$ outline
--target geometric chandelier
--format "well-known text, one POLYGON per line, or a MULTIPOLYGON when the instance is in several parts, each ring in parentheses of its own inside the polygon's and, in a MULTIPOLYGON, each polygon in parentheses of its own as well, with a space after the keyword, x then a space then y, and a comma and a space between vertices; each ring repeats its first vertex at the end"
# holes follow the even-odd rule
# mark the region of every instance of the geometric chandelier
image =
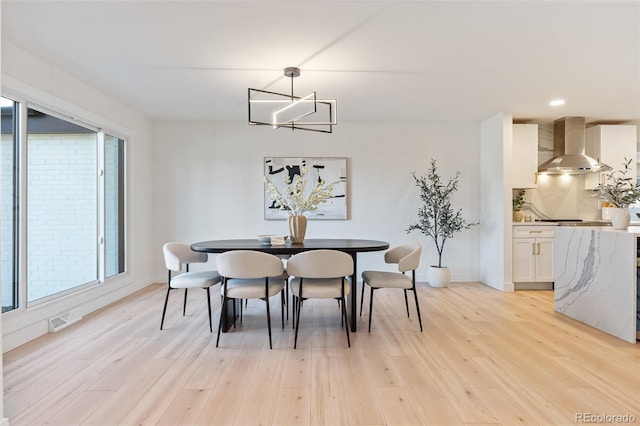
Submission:
POLYGON ((303 97, 295 96, 293 90, 293 78, 300 76, 300 69, 295 67, 286 67, 283 74, 291 79, 291 94, 285 94, 250 88, 248 90, 248 125, 269 125, 275 129, 282 128, 289 128, 293 130, 302 130, 328 133, 332 133, 332 127, 337 124, 337 100, 327 100, 317 99, 315 91, 303 97))

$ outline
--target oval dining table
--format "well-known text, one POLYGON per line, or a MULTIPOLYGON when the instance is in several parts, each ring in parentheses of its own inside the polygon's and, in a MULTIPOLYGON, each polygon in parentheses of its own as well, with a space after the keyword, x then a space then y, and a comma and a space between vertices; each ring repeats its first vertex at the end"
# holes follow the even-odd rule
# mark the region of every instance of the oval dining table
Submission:
POLYGON ((229 239, 204 241, 191 244, 191 249, 198 252, 213 253, 221 253, 234 250, 254 250, 277 255, 294 255, 298 253, 311 250, 328 249, 341 251, 347 253, 353 258, 354 270, 351 281, 352 283, 349 295, 350 316, 349 320, 351 331, 356 332, 357 328, 356 314, 357 310, 357 253, 362 252, 382 251, 389 248, 389 243, 384 241, 359 239, 330 239, 306 239, 301 243, 292 243, 288 238, 283 245, 274 245, 262 243, 256 239, 229 239))

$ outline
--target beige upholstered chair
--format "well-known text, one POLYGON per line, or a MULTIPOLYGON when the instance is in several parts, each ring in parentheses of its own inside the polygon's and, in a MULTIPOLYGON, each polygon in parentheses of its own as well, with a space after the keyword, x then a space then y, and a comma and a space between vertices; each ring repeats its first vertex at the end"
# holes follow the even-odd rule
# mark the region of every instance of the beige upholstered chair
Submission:
POLYGON ((222 280, 216 271, 205 271, 189 272, 189 265, 193 263, 206 263, 208 258, 207 253, 200 253, 192 251, 189 245, 183 243, 169 242, 164 245, 163 249, 165 264, 168 270, 168 286, 162 316, 160 328, 162 330, 166 312, 170 290, 184 288, 183 317, 186 312, 187 294, 188 288, 201 288, 206 289, 210 331, 212 331, 211 306, 209 288, 222 280), (182 272, 183 266, 186 272, 173 276, 171 272, 182 272))
POLYGON ((399 272, 375 271, 365 271, 361 274, 363 279, 361 297, 360 315, 362 315, 362 311, 365 283, 369 285, 371 289, 370 296, 369 319, 369 333, 371 329, 371 324, 374 290, 382 288, 396 288, 404 290, 405 303, 407 311, 407 315, 409 318, 409 312, 407 294, 407 290, 413 291, 421 333, 423 329, 422 325, 418 299, 416 290, 415 275, 415 270, 419 267, 422 246, 416 243, 398 246, 388 250, 385 254, 384 258, 386 263, 393 264, 397 264, 399 272), (409 271, 413 272, 410 277, 404 274, 409 271))
MULTIPOLYGON (((270 348, 272 348, 270 309, 269 298, 281 292, 281 301, 283 305, 284 299, 283 291, 284 287, 284 280, 282 276, 284 270, 282 260, 274 255, 257 251, 245 250, 235 250, 220 254, 217 258, 217 267, 222 279, 221 291, 223 298, 223 309, 228 299, 263 299, 266 303, 267 320, 270 348)), ((222 308, 218 331, 216 347, 218 347, 221 331, 223 310, 222 308)), ((284 328, 284 312, 282 312, 282 323, 284 328)))
POLYGON ((300 314, 303 300, 315 298, 320 299, 332 298, 341 301, 343 324, 346 331, 348 345, 350 348, 350 341, 346 309, 345 296, 350 292, 350 282, 349 278, 353 273, 354 266, 352 257, 344 252, 332 250, 313 250, 294 255, 287 261, 287 270, 289 275, 293 277, 290 282, 290 287, 294 297, 295 327, 294 349, 296 348, 300 321, 300 314))

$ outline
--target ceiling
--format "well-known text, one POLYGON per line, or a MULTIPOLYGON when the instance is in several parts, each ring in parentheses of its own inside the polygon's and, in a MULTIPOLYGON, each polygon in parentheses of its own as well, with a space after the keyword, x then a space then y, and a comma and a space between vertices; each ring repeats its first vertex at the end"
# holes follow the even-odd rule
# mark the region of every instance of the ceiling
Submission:
POLYGON ((247 87, 289 93, 291 81, 282 74, 286 66, 298 66, 303 72, 294 82, 296 96, 315 90, 320 98, 338 99, 338 121, 391 121, 398 122, 481 121, 499 112, 512 112, 517 120, 549 121, 567 115, 587 116, 588 121, 623 121, 640 119, 640 2, 636 1, 349 1, 55 1, 3 0, 2 6, 2 39, 36 55, 156 119, 247 120, 247 87), (552 108, 547 104, 554 98, 566 98, 565 106, 552 108))

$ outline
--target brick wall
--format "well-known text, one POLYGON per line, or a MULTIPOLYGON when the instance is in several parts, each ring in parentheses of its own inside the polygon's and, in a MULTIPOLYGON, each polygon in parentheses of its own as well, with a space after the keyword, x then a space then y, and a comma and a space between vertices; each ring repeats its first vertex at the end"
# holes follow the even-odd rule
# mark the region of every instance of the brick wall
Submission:
POLYGON ((29 136, 28 146, 27 219, 27 268, 28 300, 32 301, 97 279, 97 147, 95 134, 52 135, 35 134, 29 136))

